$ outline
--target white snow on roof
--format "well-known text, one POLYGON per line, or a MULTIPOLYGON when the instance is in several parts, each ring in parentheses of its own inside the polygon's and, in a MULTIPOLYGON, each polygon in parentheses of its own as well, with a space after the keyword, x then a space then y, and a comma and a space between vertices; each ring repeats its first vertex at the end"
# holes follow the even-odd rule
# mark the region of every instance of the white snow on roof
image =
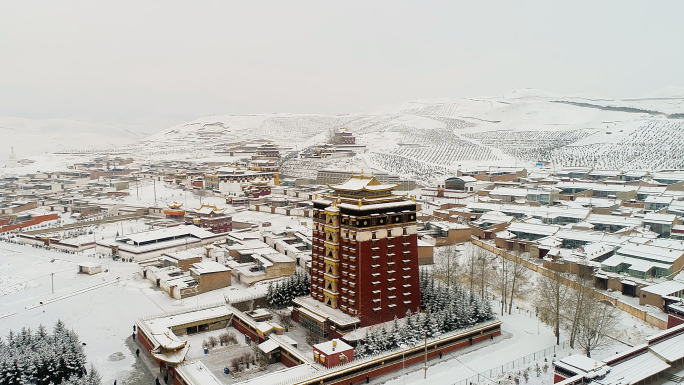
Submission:
POLYGON ((199 275, 230 271, 230 269, 223 265, 219 263, 212 261, 204 261, 202 262, 198 262, 193 264, 190 270, 194 272, 199 275))
POLYGON ((622 246, 616 253, 620 255, 641 259, 647 259, 656 261, 667 264, 671 264, 684 254, 682 250, 671 249, 645 244, 633 244, 629 243, 622 246))
POLYGON ((194 361, 191 361, 177 367, 176 370, 180 372, 182 376, 187 378, 193 380, 192 383, 196 384, 209 385, 224 385, 205 365, 205 364, 198 360, 194 361))
POLYGON ((117 239, 122 240, 128 239, 135 243, 141 243, 153 241, 160 239, 175 237, 179 237, 191 235, 201 239, 212 237, 216 235, 207 230, 198 227, 193 225, 180 225, 180 226, 165 228, 144 232, 126 235, 127 236, 117 239))
POLYGON ((418 239, 417 244, 418 247, 433 247, 435 246, 431 244, 422 240, 423 239, 418 239))
POLYGON ((490 191, 490 195, 512 196, 519 197, 525 197, 530 194, 535 195, 543 195, 550 194, 553 192, 551 191, 536 189, 529 189, 513 188, 501 187, 497 187, 490 191))
POLYGON ((644 202, 649 203, 664 203, 669 204, 673 201, 673 197, 663 196, 649 195, 644 201, 644 202))
POLYGON ((294 298, 293 302, 296 304, 301 306, 300 311, 305 307, 308 312, 316 314, 323 319, 328 318, 339 325, 347 325, 354 324, 359 322, 359 318, 348 315, 339 309, 335 309, 326 306, 322 303, 308 296, 294 298))
POLYGON ((605 385, 632 384, 636 383, 653 375, 668 369, 670 365, 664 362, 651 352, 646 352, 630 359, 612 366, 610 371, 604 378, 600 380, 600 383, 605 385))
POLYGON ((598 224, 618 225, 627 227, 642 226, 642 221, 640 218, 610 215, 595 214, 591 214, 587 217, 586 221, 593 224, 600 223, 598 224))
POLYGON ((344 342, 338 339, 334 339, 329 341, 317 344, 312 347, 316 348, 326 355, 330 355, 336 352, 345 351, 353 348, 344 342))
MULTIPOLYGON (((657 284, 641 288, 641 292, 642 291, 662 296, 667 296, 680 291, 684 290, 684 283, 676 281, 666 281, 657 284)), ((682 345, 684 347, 684 341, 682 345)))
POLYGON ((644 216, 644 222, 655 223, 672 224, 676 219, 676 215, 672 214, 649 213, 644 216))
POLYGON ((605 363, 585 356, 581 354, 575 354, 570 356, 560 359, 560 362, 572 367, 580 370, 585 372, 589 372, 593 370, 598 367, 604 366, 605 363))
MULTIPOLYGON (((318 370, 315 366, 309 363, 295 366, 257 377, 244 381, 236 383, 236 385, 249 385, 253 384, 257 385, 268 384, 285 383, 299 379, 317 372, 318 370)), ((215 385, 215 384, 210 383, 206 385, 215 385)), ((203 382, 202 385, 205 385, 203 382)))
POLYGON ((669 269, 671 266, 671 264, 652 262, 647 260, 629 257, 616 254, 610 257, 601 263, 601 265, 614 267, 619 265, 624 264, 628 265, 630 270, 645 272, 650 270, 654 267, 665 269, 669 269))
POLYGON ((364 204, 360 207, 356 205, 346 203, 342 203, 337 206, 343 208, 350 210, 364 211, 371 210, 402 207, 407 207, 416 203, 406 200, 403 201, 386 203, 372 204, 364 204))
POLYGON ((334 185, 328 185, 332 188, 336 190, 342 190, 351 191, 366 190, 375 191, 391 189, 395 188, 399 185, 391 184, 381 184, 373 177, 359 176, 354 176, 350 177, 345 183, 334 185))
POLYGON ((215 307, 168 316, 161 317, 145 321, 146 324, 153 330, 159 330, 162 328, 167 328, 169 329, 173 327, 203 320, 222 317, 232 314, 231 310, 225 306, 215 307))
POLYGON ((274 341, 270 339, 258 345, 259 349, 263 352, 265 353, 269 353, 279 348, 279 344, 274 341))
POLYGON ((521 222, 514 222, 506 229, 510 232, 521 232, 535 234, 548 235, 552 235, 556 233, 560 228, 559 226, 538 224, 534 224, 521 222))
POLYGON ((181 251, 164 253, 163 256, 166 256, 177 261, 181 260, 192 259, 196 258, 201 257, 202 253, 196 250, 192 251, 193 250, 189 250, 187 251, 181 251))

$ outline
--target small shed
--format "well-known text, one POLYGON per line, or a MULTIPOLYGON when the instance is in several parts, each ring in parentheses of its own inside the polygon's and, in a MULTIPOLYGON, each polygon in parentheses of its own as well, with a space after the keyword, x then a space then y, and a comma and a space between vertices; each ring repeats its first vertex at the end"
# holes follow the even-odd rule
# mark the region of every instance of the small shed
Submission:
POLYGON ((87 262, 82 262, 78 264, 79 271, 78 269, 79 273, 92 275, 94 274, 101 273, 102 271, 102 265, 97 263, 87 262))
POLYGON ((333 339, 333 340, 318 344, 313 346, 314 361, 319 362, 327 368, 329 368, 349 362, 353 361, 354 357, 354 351, 352 347, 339 339, 333 339))

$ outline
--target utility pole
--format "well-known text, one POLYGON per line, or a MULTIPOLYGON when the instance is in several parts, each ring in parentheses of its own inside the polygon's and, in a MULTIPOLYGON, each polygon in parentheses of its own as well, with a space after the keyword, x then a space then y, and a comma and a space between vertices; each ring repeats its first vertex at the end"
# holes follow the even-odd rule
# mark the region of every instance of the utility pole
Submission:
POLYGON ((52 294, 54 294, 54 273, 55 272, 51 273, 52 283, 52 294))
POLYGON ((427 366, 427 332, 424 332, 424 379, 426 379, 427 371, 428 367, 427 366))

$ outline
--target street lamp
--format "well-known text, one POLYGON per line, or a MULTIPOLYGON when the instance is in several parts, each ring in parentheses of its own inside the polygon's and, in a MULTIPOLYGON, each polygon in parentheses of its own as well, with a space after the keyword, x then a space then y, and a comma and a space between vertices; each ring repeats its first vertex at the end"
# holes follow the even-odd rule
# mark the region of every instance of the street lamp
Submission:
POLYGON ((405 385, 405 350, 407 347, 407 345, 402 343, 402 344, 399 345, 402 350, 402 376, 403 382, 405 385))

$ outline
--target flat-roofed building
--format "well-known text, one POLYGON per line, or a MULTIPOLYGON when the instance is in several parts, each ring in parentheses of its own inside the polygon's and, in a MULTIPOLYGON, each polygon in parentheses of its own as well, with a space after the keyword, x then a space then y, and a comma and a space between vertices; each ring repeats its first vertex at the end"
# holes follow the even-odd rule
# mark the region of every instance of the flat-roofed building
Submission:
POLYGON ((644 216, 643 222, 645 226, 649 226, 651 230, 663 237, 670 237, 673 226, 681 224, 679 220, 676 215, 672 214, 667 214, 649 213, 644 216))
POLYGON ((96 251, 101 254, 107 254, 116 256, 127 259, 131 258, 138 261, 159 257, 164 253, 185 250, 191 248, 205 245, 226 239, 227 234, 215 234, 208 231, 192 225, 179 225, 179 226, 160 229, 137 233, 124 235, 106 239, 96 242, 96 251))
POLYGON ((599 384, 606 385, 645 384, 673 384, 679 382, 684 375, 684 344, 684 325, 678 325, 646 338, 646 343, 630 348, 613 356, 600 360, 577 354, 553 360, 554 384, 571 385, 599 384))
POLYGON ((586 221, 594 226, 594 230, 610 232, 615 232, 629 228, 640 227, 644 226, 642 218, 611 215, 591 214, 587 217, 586 221))
POLYGON ((684 250, 673 248, 661 247, 658 243, 654 244, 637 244, 629 243, 620 247, 615 254, 601 263, 602 270, 618 273, 625 273, 638 278, 661 277, 668 276, 684 267, 684 250))

